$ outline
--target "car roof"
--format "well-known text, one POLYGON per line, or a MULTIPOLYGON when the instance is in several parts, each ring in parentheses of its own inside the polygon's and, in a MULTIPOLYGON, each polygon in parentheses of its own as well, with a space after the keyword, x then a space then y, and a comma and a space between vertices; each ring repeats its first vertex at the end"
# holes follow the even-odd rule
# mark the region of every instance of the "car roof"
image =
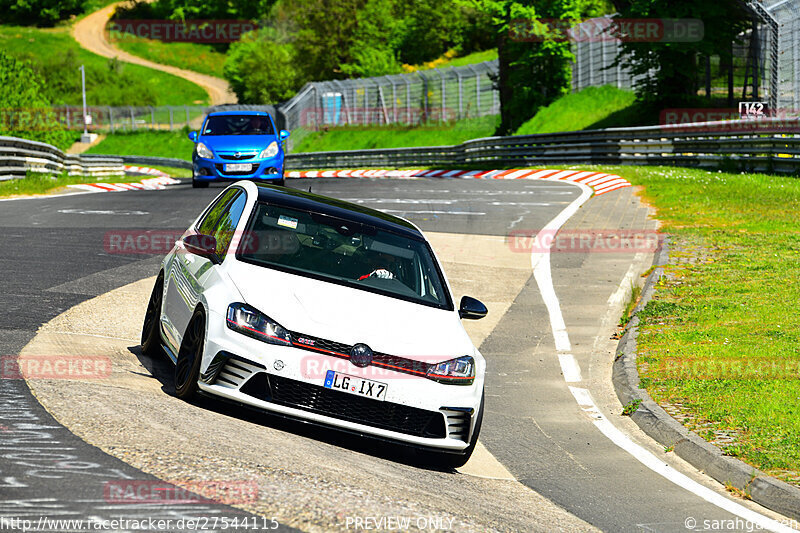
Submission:
POLYGON ((268 112, 263 111, 249 110, 231 110, 229 111, 220 111, 209 113, 208 116, 217 116, 234 115, 257 116, 270 116, 268 112))
POLYGON ((258 183, 257 187, 259 200, 275 205, 279 205, 300 210, 323 214, 349 221, 372 226, 419 241, 425 240, 419 229, 410 222, 402 218, 387 214, 371 208, 337 199, 294 189, 258 183))

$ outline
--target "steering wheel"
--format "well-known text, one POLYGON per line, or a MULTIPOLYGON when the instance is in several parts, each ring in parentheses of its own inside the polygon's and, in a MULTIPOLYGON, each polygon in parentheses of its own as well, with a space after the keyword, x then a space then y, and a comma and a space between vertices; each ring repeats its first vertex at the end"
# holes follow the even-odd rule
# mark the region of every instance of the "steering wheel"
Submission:
POLYGON ((395 275, 390 271, 384 268, 378 268, 370 273, 359 277, 357 281, 361 281, 371 277, 375 277, 381 279, 386 279, 390 280, 395 279, 395 275))

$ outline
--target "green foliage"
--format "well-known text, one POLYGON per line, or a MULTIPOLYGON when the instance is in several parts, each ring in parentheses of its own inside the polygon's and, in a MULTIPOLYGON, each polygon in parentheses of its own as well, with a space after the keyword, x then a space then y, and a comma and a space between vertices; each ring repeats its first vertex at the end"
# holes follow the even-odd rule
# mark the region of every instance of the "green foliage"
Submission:
POLYGON ((396 51, 400 45, 402 22, 397 19, 394 12, 395 0, 371 0, 357 14, 357 27, 351 46, 352 56, 349 62, 341 65, 341 73, 348 77, 363 77, 393 74, 399 71, 400 67, 396 51))
POLYGON ((571 80, 571 63, 574 59, 569 42, 546 35, 540 41, 523 41, 512 36, 512 25, 520 21, 532 21, 540 19, 578 20, 583 17, 601 14, 608 7, 603 0, 544 0, 536 2, 529 0, 459 0, 464 4, 483 11, 492 21, 498 49, 499 71, 496 82, 498 87, 501 107, 501 122, 497 134, 509 134, 516 130, 542 107, 549 104, 568 92, 571 80))
POLYGON ((0 0, 0 11, 3 15, 3 22, 26 25, 52 26, 57 22, 65 19, 71 15, 80 13, 83 8, 83 0, 0 0))
POLYGON ((116 18, 121 19, 154 19, 187 20, 215 19, 220 20, 253 20, 261 18, 274 5, 276 0, 238 0, 234 2, 215 0, 161 0, 151 3, 137 0, 131 5, 118 8, 116 18))
POLYGON ((698 85, 697 72, 698 56, 719 55, 725 63, 731 58, 731 45, 750 25, 750 17, 744 4, 736 0, 719 0, 712 2, 699 2, 695 0, 613 0, 620 18, 697 18, 704 24, 704 36, 697 42, 622 42, 622 53, 616 61, 629 67, 633 75, 643 77, 636 87, 637 98, 643 102, 663 107, 696 105, 698 85))
POLYGON ((276 42, 272 38, 275 33, 271 28, 248 33, 239 41, 233 43, 226 58, 223 71, 233 90, 237 95, 240 103, 248 104, 277 103, 291 98, 300 87, 302 83, 296 60, 296 52, 292 44, 276 42))
POLYGON ((418 64, 439 59, 450 49, 466 54, 492 47, 494 37, 489 30, 492 22, 487 13, 471 5, 462 5, 460 0, 295 0, 277 2, 264 17, 269 26, 231 46, 224 73, 240 100, 249 103, 273 103, 286 98, 308 81, 377 76, 399 73, 403 64, 418 64))
POLYGON ((401 35, 397 51, 400 62, 408 64, 417 64, 436 59, 449 49, 460 45, 465 21, 457 4, 453 1, 429 0, 407 0, 399 4, 399 14, 402 18, 401 27, 401 35))
POLYGON ((62 148, 68 147, 71 143, 73 136, 58 123, 48 101, 42 94, 43 80, 33 72, 28 64, 8 56, 0 50, 0 85, 3 89, 0 93, 0 135, 13 136, 44 142, 62 148))

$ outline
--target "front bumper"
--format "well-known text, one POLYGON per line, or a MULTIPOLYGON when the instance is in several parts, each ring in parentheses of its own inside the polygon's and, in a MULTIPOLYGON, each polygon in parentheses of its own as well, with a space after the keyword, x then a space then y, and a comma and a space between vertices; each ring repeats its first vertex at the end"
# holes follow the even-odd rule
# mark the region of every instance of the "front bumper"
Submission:
POLYGON ((230 160, 220 158, 204 159, 193 153, 193 179, 200 181, 229 181, 245 179, 268 180, 277 180, 283 178, 284 155, 280 154, 273 158, 264 159, 230 160), (230 164, 250 164, 252 168, 248 171, 226 171, 224 166, 230 164))
POLYGON ((270 345, 229 330, 224 324, 224 316, 209 321, 209 329, 199 385, 200 391, 252 407, 364 435, 400 442, 418 447, 460 453, 468 447, 480 406, 483 384, 483 368, 479 367, 475 382, 469 386, 446 385, 424 378, 372 366, 360 368, 345 360, 290 347, 270 345), (329 369, 387 384, 386 398, 382 401, 324 388, 325 375, 329 369))

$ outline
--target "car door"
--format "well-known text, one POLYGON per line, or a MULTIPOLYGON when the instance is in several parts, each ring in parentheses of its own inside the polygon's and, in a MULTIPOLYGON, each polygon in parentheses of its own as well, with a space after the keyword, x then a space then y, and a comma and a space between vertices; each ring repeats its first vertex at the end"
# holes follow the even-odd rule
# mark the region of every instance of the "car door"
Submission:
MULTIPOLYGON (((177 355, 183 335, 206 287, 214 283, 215 264, 213 260, 188 252, 180 241, 165 280, 164 312, 162 322, 170 344, 177 355)), ((246 200, 246 195, 242 189, 232 188, 219 197, 190 231, 200 234, 216 236, 220 235, 227 251, 224 233, 217 230, 221 227, 229 227, 233 208, 239 210, 237 223, 246 200)), ((218 256, 220 251, 220 246, 218 246, 218 256)), ((224 257, 224 251, 219 260, 224 257)))

